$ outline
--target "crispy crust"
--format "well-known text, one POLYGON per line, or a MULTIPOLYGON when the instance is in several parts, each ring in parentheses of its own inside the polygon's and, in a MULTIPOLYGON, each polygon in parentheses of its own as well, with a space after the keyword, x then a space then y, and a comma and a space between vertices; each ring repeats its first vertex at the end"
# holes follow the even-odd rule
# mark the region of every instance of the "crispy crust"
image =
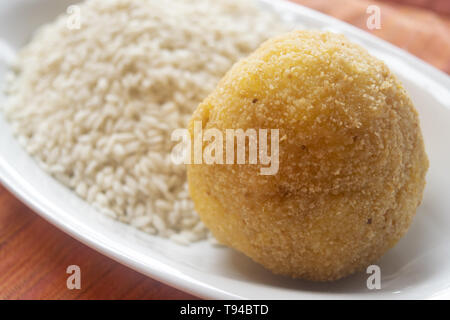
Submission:
POLYGON ((280 165, 278 173, 273 176, 258 175, 260 165, 188 165, 188 182, 197 212, 219 241, 244 253, 275 273, 319 281, 328 281, 342 278, 371 264, 389 249, 406 233, 422 197, 428 165, 416 110, 402 85, 383 63, 370 55, 363 48, 348 41, 344 36, 312 31, 294 31, 268 41, 250 56, 236 64, 221 81, 215 90, 199 105, 192 118, 189 129, 193 134, 193 121, 202 119, 204 128, 217 128, 222 131, 231 128, 278 128, 280 132, 280 165))

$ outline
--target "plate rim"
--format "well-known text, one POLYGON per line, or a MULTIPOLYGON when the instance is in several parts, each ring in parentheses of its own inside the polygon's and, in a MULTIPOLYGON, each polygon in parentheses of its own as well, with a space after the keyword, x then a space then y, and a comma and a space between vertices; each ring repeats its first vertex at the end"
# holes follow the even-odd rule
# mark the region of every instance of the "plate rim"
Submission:
MULTIPOLYGON (((63 221, 58 213, 59 209, 52 206, 50 202, 36 196, 29 189, 33 189, 5 159, 0 156, 0 183, 22 202, 40 216, 65 233, 100 253, 147 276, 177 289, 201 298, 210 299, 246 299, 245 297, 228 292, 202 282, 188 276, 184 278, 176 275, 164 268, 159 268, 160 262, 156 259, 151 258, 152 264, 150 265, 129 257, 125 251, 98 241, 91 233, 76 229, 66 221, 63 221)), ((348 23, 296 3, 285 0, 257 0, 260 2, 275 7, 280 7, 293 12, 300 17, 307 17, 324 25, 337 27, 339 31, 352 36, 372 47, 383 49, 387 54, 407 61, 415 69, 429 79, 445 84, 444 88, 450 93, 450 76, 426 62, 396 46, 348 23)), ((440 296, 450 297, 450 288, 439 292, 440 296)), ((319 298, 331 299, 340 298, 337 294, 332 297, 324 293, 319 298)), ((314 295, 311 299, 318 298, 314 295)))

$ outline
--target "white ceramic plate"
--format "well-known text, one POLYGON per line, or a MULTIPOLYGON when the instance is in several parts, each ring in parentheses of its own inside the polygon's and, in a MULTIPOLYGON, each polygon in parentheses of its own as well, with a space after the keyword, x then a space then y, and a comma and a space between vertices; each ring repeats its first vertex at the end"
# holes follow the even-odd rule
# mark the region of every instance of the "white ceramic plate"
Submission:
MULTIPOLYGON (((99 214, 87 204, 40 169, 12 137, 10 128, 0 113, 0 181, 17 196, 46 219, 79 240, 102 253, 146 275, 182 290, 204 298, 314 299, 319 298, 336 299, 450 298, 450 148, 450 77, 403 51, 354 27, 309 9, 286 2, 265 0, 260 3, 265 9, 278 11, 283 18, 308 28, 325 29, 343 33, 353 40, 365 46, 371 53, 385 61, 403 82, 412 97, 419 112, 430 163, 424 200, 408 234, 378 262, 382 275, 381 290, 368 290, 366 284, 368 274, 361 273, 337 282, 321 284, 289 279, 273 275, 242 255, 230 249, 214 247, 205 242, 183 247, 161 238, 150 236, 99 214)), ((50 21, 75 1, 66 0, 17 0, 0 2, 0 85, 4 79, 7 59, 30 39, 32 32, 40 25, 50 21)))

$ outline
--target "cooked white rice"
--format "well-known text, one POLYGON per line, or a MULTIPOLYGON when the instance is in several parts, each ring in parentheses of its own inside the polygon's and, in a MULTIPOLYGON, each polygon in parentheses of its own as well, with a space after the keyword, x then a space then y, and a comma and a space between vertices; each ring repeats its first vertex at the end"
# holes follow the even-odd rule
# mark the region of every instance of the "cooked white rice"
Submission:
POLYGON ((195 213, 188 193, 184 165, 173 165, 169 155, 174 144, 170 139, 173 129, 184 127, 197 104, 203 99, 235 61, 251 52, 264 40, 282 30, 278 21, 259 10, 253 4, 240 0, 93 0, 80 4, 81 29, 68 29, 66 15, 43 27, 20 53, 15 70, 6 92, 8 97, 4 110, 20 142, 42 167, 102 212, 150 233, 172 238, 182 244, 208 237, 208 232, 195 213))

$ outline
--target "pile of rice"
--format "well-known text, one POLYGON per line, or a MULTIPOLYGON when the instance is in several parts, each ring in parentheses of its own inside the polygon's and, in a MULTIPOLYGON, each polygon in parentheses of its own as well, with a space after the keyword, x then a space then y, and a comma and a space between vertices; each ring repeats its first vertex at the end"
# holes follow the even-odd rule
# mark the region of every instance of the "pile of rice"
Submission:
POLYGON ((81 29, 68 29, 68 16, 62 16, 52 23, 43 27, 19 54, 12 78, 6 89, 8 99, 3 109, 20 142, 44 169, 102 212, 150 233, 172 238, 180 244, 207 238, 208 232, 195 213, 188 192, 184 165, 173 165, 170 154, 175 142, 170 141, 172 130, 185 127, 196 105, 209 93, 232 64, 255 49, 263 41, 284 29, 276 19, 261 11, 251 2, 239 0, 91 0, 80 4, 81 29))

